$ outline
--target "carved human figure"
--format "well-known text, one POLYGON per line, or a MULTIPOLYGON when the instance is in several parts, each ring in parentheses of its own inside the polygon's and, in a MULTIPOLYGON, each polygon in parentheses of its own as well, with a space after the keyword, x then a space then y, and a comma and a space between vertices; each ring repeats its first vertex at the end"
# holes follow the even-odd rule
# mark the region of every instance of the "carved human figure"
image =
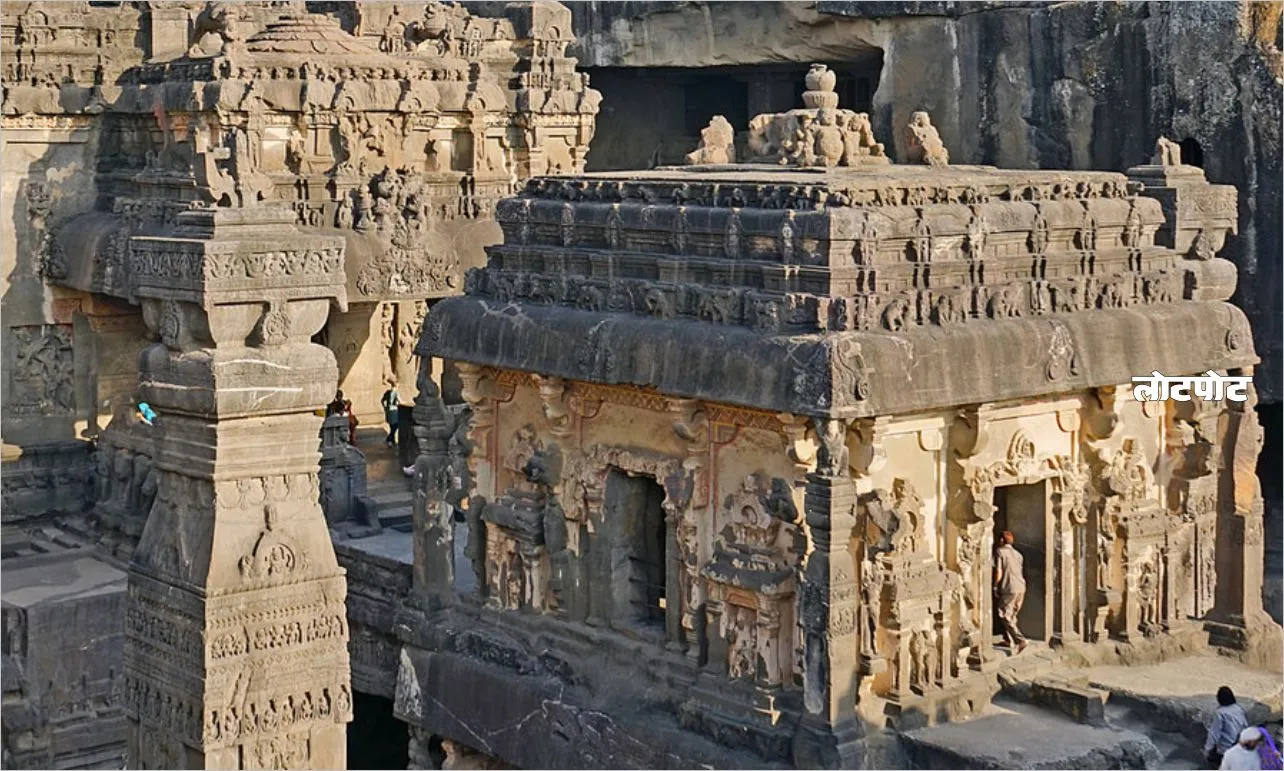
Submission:
POLYGON ((334 223, 336 228, 344 230, 352 228, 354 223, 353 210, 353 206, 351 196, 347 194, 343 194, 339 202, 334 223))
POLYGON ((113 486, 113 460, 115 450, 109 441, 100 438, 98 444, 95 455, 95 501, 99 503, 108 501, 111 497, 113 486))
POLYGON ((861 632, 862 652, 868 657, 878 656, 877 633, 880 621, 881 609, 881 594, 885 579, 883 566, 877 555, 867 552, 861 564, 860 584, 861 590, 861 632))
POLYGON ((1140 617, 1140 630, 1146 634, 1151 634, 1158 630, 1159 622, 1159 607, 1158 576, 1152 563, 1148 561, 1142 565, 1138 581, 1138 597, 1140 617))
POLYGON ((1113 545, 1113 541, 1107 528, 1100 525, 1097 534, 1097 569, 1096 573, 1097 587, 1103 591, 1110 589, 1110 565, 1113 545))
POLYGON ((838 125, 837 118, 834 110, 825 108, 818 111, 813 132, 814 136, 814 147, 813 152, 816 162, 827 167, 836 166, 842 158, 845 148, 842 132, 838 125))
POLYGON ((843 134, 843 149, 842 164, 848 166, 854 166, 859 164, 864 158, 884 156, 884 145, 875 141, 869 117, 866 113, 850 113, 847 118, 846 125, 843 134))
POLYGON ((925 521, 922 509, 924 502, 910 482, 903 479, 896 479, 893 483, 892 497, 899 522, 893 541, 898 551, 904 549, 909 553, 917 553, 926 546, 925 521), (896 543, 897 539, 901 539, 900 544, 896 543))
POLYGON ((137 513, 141 511, 145 515, 146 511, 141 508, 141 491, 145 480, 152 469, 152 463, 150 458, 142 454, 136 454, 133 460, 128 493, 128 502, 131 512, 137 513))
POLYGON ((948 151, 943 144, 936 129, 931 123, 930 117, 927 112, 920 111, 914 113, 908 127, 909 135, 908 162, 936 166, 948 165, 949 159, 948 151))
POLYGON ((731 638, 728 655, 729 676, 734 679, 746 678, 751 680, 756 674, 756 650, 754 628, 754 612, 747 608, 728 606, 733 616, 729 623, 731 638))
POLYGON ((823 476, 837 477, 842 476, 847 472, 849 455, 849 451, 846 445, 846 424, 839 420, 826 419, 817 421, 817 436, 820 445, 817 456, 817 472, 823 476))
POLYGON ((525 479, 525 468, 541 447, 533 426, 528 424, 517 430, 514 434, 510 448, 503 461, 504 468, 513 474, 514 479, 519 480, 525 479))
POLYGON ((114 504, 123 509, 127 508, 129 501, 130 485, 133 472, 133 454, 130 450, 122 448, 115 452, 113 473, 114 477, 112 488, 114 504))
POLYGON ((935 686, 936 675, 935 671, 937 657, 934 643, 935 635, 931 630, 921 629, 914 633, 911 639, 911 651, 912 668, 911 683, 921 691, 928 690, 935 686))
POLYGON ((729 164, 735 162, 734 129, 724 116, 715 115, 708 126, 702 129, 700 143, 696 150, 686 155, 685 160, 688 165, 713 164, 729 164))

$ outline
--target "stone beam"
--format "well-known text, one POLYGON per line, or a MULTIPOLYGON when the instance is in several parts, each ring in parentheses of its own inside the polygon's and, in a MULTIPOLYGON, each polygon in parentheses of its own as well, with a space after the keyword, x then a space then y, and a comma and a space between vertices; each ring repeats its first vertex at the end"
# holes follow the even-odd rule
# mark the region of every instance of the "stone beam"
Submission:
POLYGON ((344 304, 343 240, 300 233, 292 209, 264 206, 256 209, 196 209, 179 215, 176 227, 161 236, 136 237, 131 245, 131 288, 160 342, 143 351, 140 362, 141 396, 155 408, 157 495, 130 567, 125 659, 129 767, 149 768, 343 768, 346 764, 346 726, 352 710, 344 572, 338 567, 318 497, 320 407, 328 402, 338 381, 334 354, 309 340, 324 325, 331 303, 344 304))

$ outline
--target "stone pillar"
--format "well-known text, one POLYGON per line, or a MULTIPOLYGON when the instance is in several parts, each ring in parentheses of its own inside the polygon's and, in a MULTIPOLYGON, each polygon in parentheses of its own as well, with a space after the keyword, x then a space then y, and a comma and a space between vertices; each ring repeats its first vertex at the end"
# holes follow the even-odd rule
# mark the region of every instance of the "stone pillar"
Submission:
POLYGON ((416 595, 438 596, 452 592, 454 587, 454 537, 453 508, 446 503, 446 498, 453 486, 449 442, 453 424, 440 397, 440 391, 432 376, 432 360, 424 357, 421 361, 415 400, 415 436, 420 451, 415 463, 414 542, 414 579, 416 595))
POLYGON ((125 651, 128 768, 344 768, 346 726, 352 711, 343 571, 338 567, 318 497, 320 408, 331 398, 338 377, 334 355, 309 339, 324 325, 331 302, 344 300, 343 239, 307 236, 293 227, 294 212, 266 206, 254 209, 198 209, 183 213, 170 235, 131 239, 132 282, 147 324, 162 339, 140 355, 141 395, 156 409, 157 497, 131 564, 125 651))
POLYGON ((804 714, 794 740, 794 762, 800 768, 862 768, 862 732, 855 714, 858 642, 856 632, 858 593, 854 561, 848 548, 855 523, 856 491, 850 475, 846 442, 847 424, 843 421, 817 421, 816 432, 822 443, 817 472, 809 474, 804 500, 805 514, 814 546, 808 558, 800 589, 799 608, 804 636, 804 714))
MULTIPOLYGON (((1269 642, 1274 651, 1261 651, 1275 670, 1279 667, 1279 628, 1264 610, 1262 599, 1264 544, 1263 502, 1256 470, 1262 439, 1262 430, 1255 411, 1256 391, 1250 384, 1248 402, 1229 402, 1221 420, 1219 446, 1222 452, 1216 528, 1216 582, 1214 606, 1209 615, 1209 627, 1214 643, 1244 649, 1257 647, 1258 641, 1269 642)), ((1252 375, 1252 367, 1238 372, 1231 370, 1230 375, 1252 375)))

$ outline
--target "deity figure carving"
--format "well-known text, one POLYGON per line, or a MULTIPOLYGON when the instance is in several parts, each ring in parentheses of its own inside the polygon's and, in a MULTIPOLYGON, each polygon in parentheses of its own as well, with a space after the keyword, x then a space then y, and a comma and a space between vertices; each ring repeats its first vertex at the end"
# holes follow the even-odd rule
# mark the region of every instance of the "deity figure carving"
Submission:
POLYGON ((817 463, 817 472, 823 476, 836 477, 845 475, 848 469, 849 451, 846 444, 846 425, 843 421, 831 420, 818 420, 816 434, 820 444, 817 463))
POLYGON ((931 630, 921 629, 913 633, 910 646, 912 664, 911 685, 922 693, 935 687, 936 675, 937 652, 935 646, 935 635, 931 630))
POLYGON ((827 167, 837 166, 844 156, 845 145, 843 133, 839 126, 834 110, 821 108, 818 112, 814 132, 814 144, 813 155, 818 163, 827 167))
POLYGON ((1125 439, 1121 447, 1110 459, 1107 466, 1102 472, 1102 478, 1109 492, 1127 502, 1135 502, 1145 498, 1151 485, 1152 476, 1144 454, 1137 448, 1135 439, 1125 439))
POLYGON ((1143 564, 1137 581, 1138 599, 1140 618, 1140 631, 1149 636, 1156 633, 1160 630, 1159 593, 1159 577, 1152 562, 1148 561, 1143 564))
POLYGON ((924 503, 911 483, 903 479, 897 479, 893 481, 892 499, 898 521, 897 527, 892 536, 893 547, 897 552, 908 553, 917 553, 926 547, 923 507, 924 503))
POLYGON ((879 627, 882 603, 881 595, 885 579, 885 573, 882 562, 878 559, 878 555, 868 552, 861 564, 860 586, 861 596, 861 623, 860 630, 863 654, 867 657, 878 656, 877 632, 879 627))
POLYGON ((949 164, 949 154, 941 140, 937 130, 932 124, 928 112, 919 111, 914 113, 908 127, 909 146, 907 156, 908 163, 923 164, 934 166, 944 166, 949 164))
POLYGON ((1110 567, 1113 544, 1113 539, 1108 530, 1103 528, 1097 531, 1097 568, 1096 577, 1097 587, 1102 590, 1108 590, 1110 586, 1110 567))
POLYGON ((688 165, 715 165, 735 163, 734 129, 723 115, 715 115, 708 126, 701 131, 701 140, 697 149, 684 157, 688 165))
POLYGON ((731 639, 728 654, 728 673, 732 679, 753 679, 756 675, 757 666, 756 637, 754 627, 756 613, 752 609, 735 606, 728 606, 732 616, 728 624, 731 639))

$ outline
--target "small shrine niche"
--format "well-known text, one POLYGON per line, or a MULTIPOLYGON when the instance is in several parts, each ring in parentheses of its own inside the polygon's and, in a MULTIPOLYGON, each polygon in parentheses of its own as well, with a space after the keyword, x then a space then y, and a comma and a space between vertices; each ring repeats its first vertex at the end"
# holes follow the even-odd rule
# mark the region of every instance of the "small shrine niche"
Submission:
POLYGON ((726 497, 717 521, 722 526, 715 538, 713 556, 702 572, 708 598, 708 622, 711 662, 725 655, 726 671, 730 679, 751 682, 758 687, 777 688, 790 682, 793 671, 793 599, 797 583, 798 558, 804 552, 799 517, 785 480, 767 480, 759 473, 746 478, 740 490, 726 497))

